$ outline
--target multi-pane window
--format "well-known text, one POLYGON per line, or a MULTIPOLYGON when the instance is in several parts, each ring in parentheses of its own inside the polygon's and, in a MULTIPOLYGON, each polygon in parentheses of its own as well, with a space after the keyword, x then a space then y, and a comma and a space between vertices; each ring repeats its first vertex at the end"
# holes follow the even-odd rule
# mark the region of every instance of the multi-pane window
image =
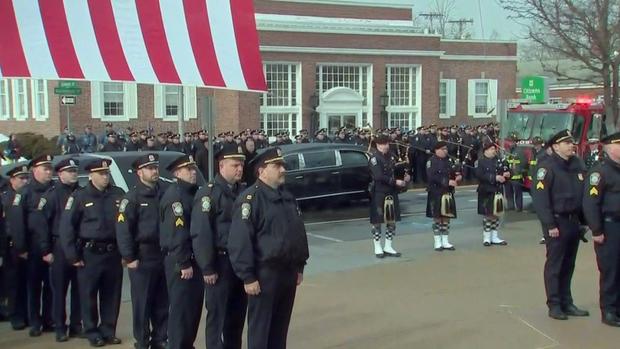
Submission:
POLYGON ((410 106, 416 104, 415 87, 414 81, 416 73, 415 68, 404 66, 387 67, 388 72, 387 76, 388 80, 388 91, 390 98, 390 105, 395 106, 410 106))
POLYGON ((301 89, 301 65, 292 63, 264 63, 265 76, 267 82, 268 92, 260 96, 261 128, 266 131, 267 136, 273 136, 277 133, 285 131, 295 134, 298 130, 299 118, 301 114, 301 100, 298 94, 301 89))
POLYGON ((410 123, 411 113, 401 112, 395 112, 393 113, 389 113, 388 122, 388 127, 391 128, 399 128, 407 130, 410 129, 410 123))
POLYGON ((475 85, 475 113, 485 113, 489 110, 488 106, 489 94, 489 86, 488 82, 484 81, 477 81, 475 85))
POLYGON ((16 79, 12 81, 13 107, 13 114, 16 119, 28 119, 28 99, 27 88, 25 79, 16 79))
POLYGON ((443 115, 447 114, 448 105, 447 100, 447 82, 445 81, 441 81, 439 87, 440 85, 439 92, 439 115, 443 115))
POLYGON ((318 65, 316 73, 316 90, 321 94, 335 87, 346 87, 358 92, 364 97, 363 105, 367 107, 370 96, 370 92, 368 87, 369 83, 368 82, 370 66, 329 65, 318 65))
POLYGON ((48 103, 47 88, 47 84, 46 80, 32 80, 31 83, 33 103, 33 110, 35 118, 40 119, 46 119, 48 116, 48 103))
POLYGON ((124 88, 122 83, 110 82, 105 82, 102 84, 103 94, 103 106, 104 116, 124 116, 124 88))
POLYGON ((265 73, 268 89, 268 93, 261 96, 261 105, 266 106, 292 106, 297 105, 297 65, 289 64, 265 64, 265 73))
POLYGON ((285 131, 297 130, 297 113, 262 113, 261 124, 261 128, 265 131, 268 136, 273 136, 277 133, 285 131))
POLYGON ((164 86, 165 112, 165 116, 170 117, 170 116, 174 117, 178 117, 180 109, 181 101, 181 86, 164 86))
POLYGON ((8 80, 4 79, 0 79, 0 119, 8 119, 9 117, 10 110, 9 93, 8 80))
POLYGON ((420 108, 417 94, 419 86, 418 66, 408 65, 395 65, 386 67, 386 90, 389 97, 389 102, 385 110, 388 112, 387 127, 397 127, 406 130, 414 128, 414 119, 416 119, 420 108))

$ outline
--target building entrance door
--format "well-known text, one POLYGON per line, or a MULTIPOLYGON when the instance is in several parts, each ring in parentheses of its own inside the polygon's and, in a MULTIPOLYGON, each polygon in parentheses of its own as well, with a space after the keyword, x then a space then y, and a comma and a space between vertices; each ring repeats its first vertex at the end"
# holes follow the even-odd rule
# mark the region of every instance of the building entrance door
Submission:
POLYGON ((352 129, 356 127, 357 123, 357 115, 353 114, 336 114, 328 116, 328 129, 330 135, 335 135, 339 128, 344 126, 348 129, 352 129))

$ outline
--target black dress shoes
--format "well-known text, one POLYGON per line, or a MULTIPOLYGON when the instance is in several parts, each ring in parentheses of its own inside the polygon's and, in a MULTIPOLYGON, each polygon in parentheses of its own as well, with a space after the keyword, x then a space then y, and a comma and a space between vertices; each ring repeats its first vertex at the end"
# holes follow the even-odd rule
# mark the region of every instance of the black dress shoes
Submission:
POLYGON ((56 333, 56 342, 67 342, 69 338, 66 334, 61 332, 62 333, 56 333))
POLYGON ((568 320, 568 316, 558 307, 553 308, 549 309, 548 315, 552 318, 558 320, 568 320))
POLYGON ((29 336, 32 337, 37 337, 41 336, 42 332, 41 328, 39 327, 32 327, 29 332, 29 336))
POLYGON ((120 339, 116 337, 109 337, 104 339, 105 343, 111 345, 117 345, 122 343, 121 339, 120 339))
POLYGON ((588 311, 577 308, 574 304, 570 304, 562 309, 565 314, 569 316, 582 317, 589 316, 589 312, 588 311))
POLYGON ((602 323, 603 323, 610 326, 616 327, 620 327, 620 318, 615 314, 611 312, 607 312, 603 314, 602 319, 602 323))
POLYGON ((394 253, 386 252, 384 250, 384 256, 389 257, 401 257, 401 253, 399 252, 394 253))
POLYGON ((89 339, 90 346, 95 347, 102 347, 106 344, 103 338, 99 337, 97 337, 93 339, 89 339))

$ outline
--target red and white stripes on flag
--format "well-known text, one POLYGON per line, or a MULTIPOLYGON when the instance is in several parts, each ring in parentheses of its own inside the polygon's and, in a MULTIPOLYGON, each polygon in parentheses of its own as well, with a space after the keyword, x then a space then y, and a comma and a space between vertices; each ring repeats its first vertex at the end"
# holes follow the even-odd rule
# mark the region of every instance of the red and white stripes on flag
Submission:
POLYGON ((239 90, 262 91, 266 90, 252 0, 0 0, 0 77, 47 79, 71 79, 97 81, 129 81, 141 83, 181 84, 191 86, 204 86, 239 90))

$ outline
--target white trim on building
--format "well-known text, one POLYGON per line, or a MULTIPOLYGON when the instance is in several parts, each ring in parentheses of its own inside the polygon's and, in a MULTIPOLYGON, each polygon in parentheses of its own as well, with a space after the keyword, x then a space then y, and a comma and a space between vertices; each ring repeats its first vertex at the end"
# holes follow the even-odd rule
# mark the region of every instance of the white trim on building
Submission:
POLYGON ((448 119, 456 116, 456 79, 440 79, 439 100, 440 105, 439 110, 439 119, 448 119), (445 106, 442 106, 442 96, 445 100, 445 106), (442 93, 442 85, 445 86, 442 93))
POLYGON ((265 61, 263 67, 269 91, 261 95, 260 100, 260 128, 264 130, 269 137, 274 136, 277 132, 287 131, 294 136, 302 127, 302 112, 303 102, 302 79, 302 62, 265 61))
POLYGON ((11 100, 10 96, 9 81, 8 79, 0 79, 0 120, 7 120, 10 118, 11 110, 10 100, 11 100))
POLYGON ((415 128, 421 125, 421 109, 422 103, 421 96, 421 65, 386 64, 386 80, 387 93, 389 97, 389 103, 386 108, 387 116, 387 127, 397 127, 410 130, 415 128), (407 81, 400 80, 394 80, 405 77, 407 81))
POLYGON ((492 79, 470 79, 468 82, 468 116, 475 118, 494 118, 497 114, 498 84, 498 80, 492 79))
POLYGON ((122 93, 122 113, 118 115, 105 115, 104 86, 105 82, 90 82, 91 92, 91 114, 93 119, 99 119, 104 122, 113 122, 130 121, 130 119, 138 119, 137 83, 110 83, 113 84, 123 84, 122 93))
POLYGON ((165 85, 158 84, 154 86, 154 117, 161 120, 178 122, 179 113, 183 114, 183 120, 186 121, 197 118, 197 108, 196 87, 191 86, 165 85), (167 102, 166 95, 175 94, 169 90, 176 90, 177 98, 177 105, 168 105, 167 102), (183 90, 183 106, 179 106, 180 92, 181 87, 183 90))
POLYGON ((30 80, 30 84, 32 100, 32 114, 35 120, 40 121, 44 121, 49 119, 49 108, 48 87, 47 80, 34 80, 30 80))
POLYGON ((27 80, 25 79, 11 79, 12 87, 12 91, 13 119, 20 121, 24 121, 28 119, 29 115, 28 93, 27 80), (21 89, 21 93, 19 92, 21 89))

